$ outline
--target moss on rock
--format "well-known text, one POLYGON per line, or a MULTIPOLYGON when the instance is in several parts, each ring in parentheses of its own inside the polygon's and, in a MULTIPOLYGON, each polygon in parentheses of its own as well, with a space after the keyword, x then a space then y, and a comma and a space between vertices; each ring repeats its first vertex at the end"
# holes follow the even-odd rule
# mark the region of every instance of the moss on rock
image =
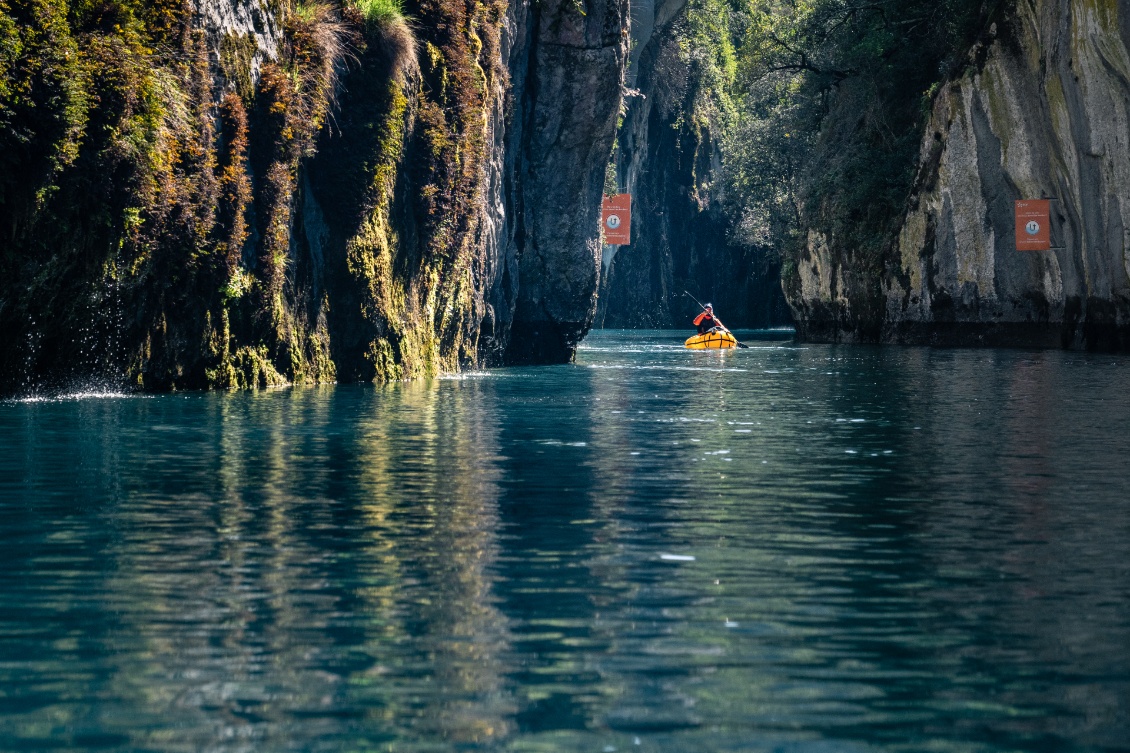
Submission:
POLYGON ((257 80, 252 76, 260 44, 251 34, 232 32, 220 39, 218 60, 210 60, 208 46, 186 0, 0 0, 0 228, 7 240, 0 257, 0 391, 11 392, 31 380, 43 384, 100 376, 146 389, 231 388, 349 379, 393 380, 450 370, 474 359, 479 318, 474 274, 488 145, 487 115, 503 96, 498 31, 504 3, 431 0, 379 14, 371 7, 277 0, 266 5, 282 34, 277 60, 262 63, 257 80), (317 212, 326 227, 307 226, 317 212))
POLYGON ((243 100, 250 102, 255 97, 253 73, 254 60, 258 47, 256 40, 249 34, 228 33, 221 38, 219 49, 219 66, 221 74, 226 81, 243 100))

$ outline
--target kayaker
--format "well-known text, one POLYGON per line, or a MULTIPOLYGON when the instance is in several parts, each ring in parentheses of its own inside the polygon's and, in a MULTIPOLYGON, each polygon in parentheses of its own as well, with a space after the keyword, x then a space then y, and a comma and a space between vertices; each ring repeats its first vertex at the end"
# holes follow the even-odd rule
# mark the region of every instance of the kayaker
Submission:
POLYGON ((697 328, 698 334, 704 334, 709 332, 716 328, 725 330, 724 325, 714 315, 712 304, 708 303, 703 306, 704 311, 695 318, 694 323, 697 328))

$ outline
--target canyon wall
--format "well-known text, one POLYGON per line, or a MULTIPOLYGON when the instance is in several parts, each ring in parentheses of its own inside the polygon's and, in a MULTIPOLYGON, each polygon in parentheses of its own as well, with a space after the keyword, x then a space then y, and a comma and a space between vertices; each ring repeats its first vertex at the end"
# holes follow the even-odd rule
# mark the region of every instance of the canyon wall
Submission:
POLYGON ((605 247, 605 274, 602 283, 597 322, 606 328, 687 328, 700 309, 684 290, 704 302, 711 301, 724 322, 733 327, 764 327, 788 324, 791 317, 780 286, 780 264, 764 249, 745 245, 733 239, 723 173, 724 89, 709 61, 718 40, 693 39, 688 29, 690 13, 706 14, 714 10, 689 9, 686 0, 636 0, 632 6, 632 54, 628 74, 628 91, 615 154, 616 190, 632 194, 633 209, 632 244, 605 247))
POLYGON ((1130 5, 1118 0, 1034 0, 1017 2, 971 52, 964 74, 939 88, 922 142, 918 174, 901 230, 882 259, 860 259, 835 237, 815 229, 785 281, 800 336, 811 340, 1024 345, 1124 349, 1130 347, 1130 5), (1017 251, 1015 247, 1014 200, 1051 198, 1051 251, 1017 251))
POLYGON ((592 0, 580 14, 574 0, 549 0, 535 3, 517 13, 515 26, 527 32, 515 36, 519 54, 526 51, 515 70, 515 100, 521 129, 514 134, 514 171, 508 175, 508 209, 513 233, 508 236, 508 254, 517 260, 517 300, 506 356, 508 363, 539 363, 568 361, 595 316, 601 258, 599 227, 605 168, 611 152, 621 103, 628 49, 628 0, 592 0))
POLYGON ((120 0, 71 6, 61 0, 0 0, 0 393, 27 392, 96 384, 159 390, 410 378, 483 364, 565 362, 593 319, 599 262, 598 217, 601 186, 619 111, 627 44, 626 1, 510 3, 493 0, 391 3, 266 0, 120 0))

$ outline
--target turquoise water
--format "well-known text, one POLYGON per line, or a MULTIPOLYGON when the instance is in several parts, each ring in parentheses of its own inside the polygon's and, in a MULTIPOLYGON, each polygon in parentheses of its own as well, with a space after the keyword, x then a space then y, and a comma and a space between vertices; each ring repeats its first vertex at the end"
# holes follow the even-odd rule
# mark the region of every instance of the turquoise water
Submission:
POLYGON ((423 383, 161 396, 70 395, 0 404, 0 750, 225 751, 1126 751, 1130 730, 1130 407, 1126 357, 1025 351, 799 346, 764 333, 745 333, 751 348, 726 353, 686 352, 681 333, 598 332, 586 340, 575 365, 475 373, 423 383))

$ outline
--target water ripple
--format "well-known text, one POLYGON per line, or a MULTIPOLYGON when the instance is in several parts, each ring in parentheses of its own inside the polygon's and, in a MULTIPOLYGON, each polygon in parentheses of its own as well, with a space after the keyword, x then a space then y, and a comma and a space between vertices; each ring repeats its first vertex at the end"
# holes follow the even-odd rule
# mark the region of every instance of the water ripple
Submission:
POLYGON ((141 397, 100 393, 0 404, 0 750, 425 751, 1112 751, 1130 739, 1130 481, 1120 465, 1130 451, 1130 402, 1116 357, 1082 354, 791 345, 775 334, 741 333, 751 349, 703 356, 680 348, 682 333, 598 332, 581 346, 576 365, 483 371, 412 384, 141 397))

